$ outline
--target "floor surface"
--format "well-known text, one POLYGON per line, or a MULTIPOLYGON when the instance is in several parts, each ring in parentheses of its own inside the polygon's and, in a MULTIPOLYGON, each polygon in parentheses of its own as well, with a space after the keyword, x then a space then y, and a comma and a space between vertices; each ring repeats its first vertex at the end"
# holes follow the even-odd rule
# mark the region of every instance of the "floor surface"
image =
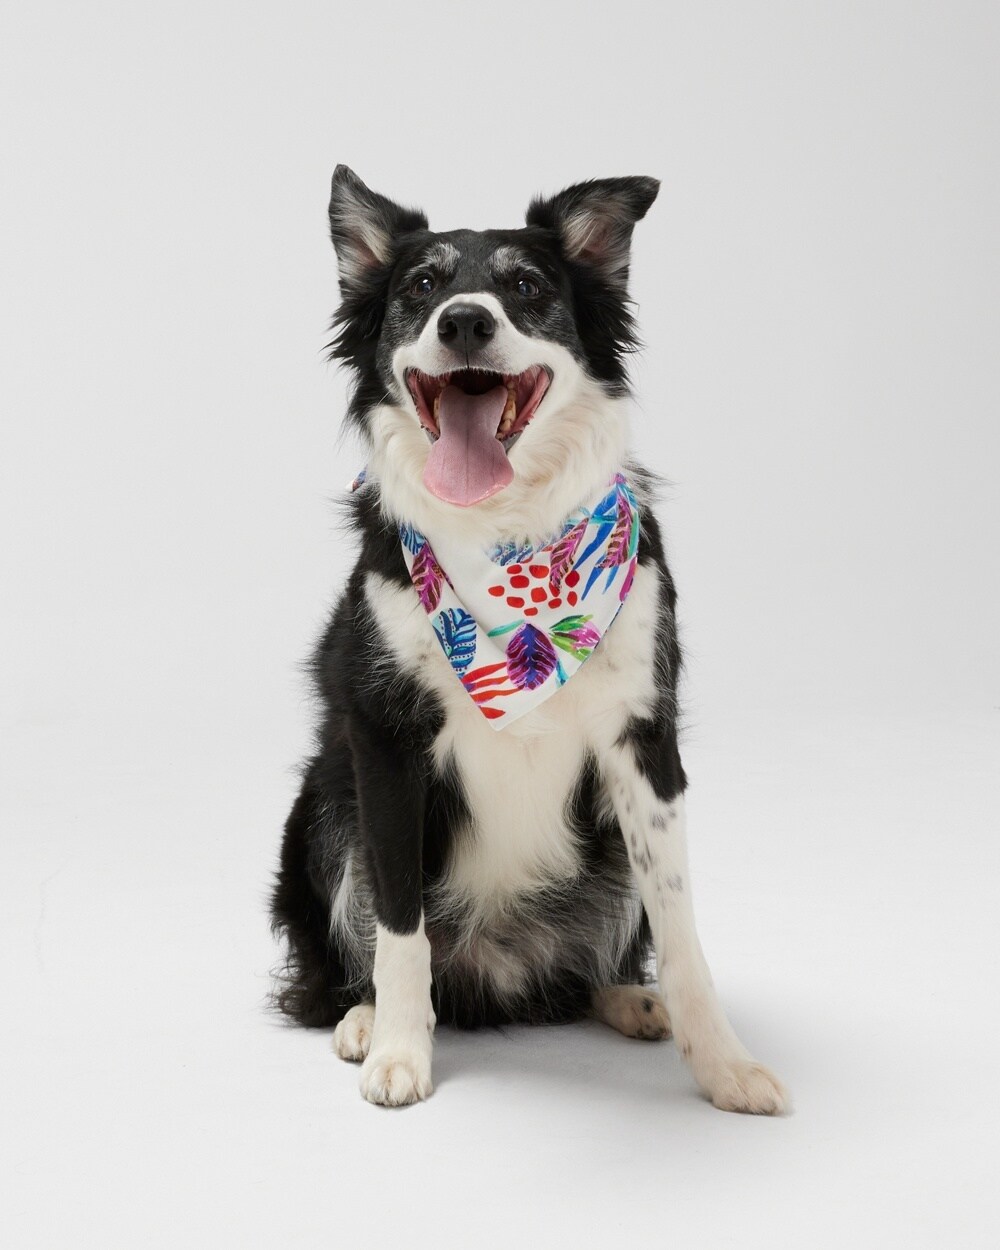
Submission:
POLYGON ((777 1121, 720 1114, 699 1097, 672 1044, 630 1041, 597 1024, 464 1035, 438 1030, 433 1099, 395 1112, 366 1106, 357 1090, 357 1070, 332 1057, 329 1033, 286 1028, 261 1008, 274 955, 263 910, 280 826, 294 789, 282 719, 248 714, 242 724, 162 725, 156 734, 106 722, 97 736, 86 723, 19 725, 3 742, 9 772, 0 914, 9 983, 2 1042, 5 1109, 1 1121, 4 1245, 15 1247, 593 1246, 659 1244, 681 1247, 985 1247, 998 1245, 998 792, 1000 712, 975 716, 835 716, 816 724, 790 714, 699 726, 686 740, 693 877, 701 933, 721 996, 746 1044, 785 1079, 796 1098, 794 1115, 777 1121))

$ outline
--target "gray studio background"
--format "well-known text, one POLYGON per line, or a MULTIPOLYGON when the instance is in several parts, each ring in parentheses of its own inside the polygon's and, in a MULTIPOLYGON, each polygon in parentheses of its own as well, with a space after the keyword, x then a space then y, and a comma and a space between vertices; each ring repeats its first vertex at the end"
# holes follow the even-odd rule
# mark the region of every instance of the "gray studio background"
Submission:
POLYGON ((141 1224, 143 1245, 317 1245, 351 1239, 502 1243, 529 1227, 540 1246, 668 1237, 677 1246, 923 1245, 995 1245, 996 1043, 998 673, 998 16, 991 4, 599 4, 242 5, 18 5, 0 16, 2 360, 0 714, 3 784, 0 930, 9 984, 2 1045, 12 1104, 0 1130, 1 1182, 19 1246, 126 1244, 141 1224), (337 293, 324 209, 330 172, 342 160, 383 193, 425 207, 434 228, 519 224, 530 196, 587 176, 642 172, 662 178, 661 197, 635 234, 632 286, 647 350, 636 363, 635 448, 669 481, 660 510, 681 595, 692 853, 702 932, 723 998, 748 1041, 793 1087, 797 1115, 773 1124, 721 1116, 699 1100, 671 1047, 641 1047, 593 1027, 439 1039, 434 1099, 400 1115, 366 1108, 324 1034, 285 1031, 260 1011, 272 960, 263 905, 312 712, 300 667, 351 558, 334 503, 359 464, 358 447, 339 438, 345 383, 321 352, 337 293))

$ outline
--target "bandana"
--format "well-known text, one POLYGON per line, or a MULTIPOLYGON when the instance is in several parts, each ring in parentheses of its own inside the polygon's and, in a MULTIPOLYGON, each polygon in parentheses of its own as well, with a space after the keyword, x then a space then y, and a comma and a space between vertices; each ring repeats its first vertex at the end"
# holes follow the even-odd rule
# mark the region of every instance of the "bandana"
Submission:
POLYGON ((403 552, 412 582, 447 661, 473 702, 496 730, 510 725, 556 693, 585 664, 616 617, 631 588, 637 561, 640 516, 633 491, 620 472, 599 498, 568 517, 557 535, 537 548, 506 542, 484 550, 438 534, 432 542, 410 525, 399 526, 403 552))

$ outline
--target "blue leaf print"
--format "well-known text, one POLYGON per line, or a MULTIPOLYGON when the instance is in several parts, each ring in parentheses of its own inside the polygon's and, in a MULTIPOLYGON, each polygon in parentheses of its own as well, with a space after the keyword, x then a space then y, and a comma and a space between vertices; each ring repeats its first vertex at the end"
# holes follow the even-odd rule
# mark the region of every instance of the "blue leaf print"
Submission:
MULTIPOLYGON (((588 578, 585 586, 580 596, 581 600, 586 598, 603 569, 599 561, 593 567, 588 578)), ((612 574, 617 570, 612 569, 612 574)))
POLYGON ((460 608, 453 608, 440 611, 434 621, 433 625, 445 655, 455 672, 461 676, 470 665, 476 653, 476 622, 469 613, 460 608))
POLYGON ((578 570, 596 550, 606 542, 612 531, 614 523, 614 518, 597 523, 595 536, 582 553, 575 560, 573 567, 578 570))
POLYGON ((417 555, 422 547, 426 544, 426 540, 423 535, 408 523, 402 523, 399 527, 400 537, 403 544, 412 555, 417 555))
POLYGON ((590 518, 592 522, 609 522, 613 524, 617 516, 619 491, 619 485, 617 482, 612 488, 600 501, 592 511, 590 518))
POLYGON ((492 562, 502 566, 506 566, 512 563, 528 563, 534 554, 534 549, 529 545, 518 545, 511 541, 495 544, 489 553, 489 557, 492 562))

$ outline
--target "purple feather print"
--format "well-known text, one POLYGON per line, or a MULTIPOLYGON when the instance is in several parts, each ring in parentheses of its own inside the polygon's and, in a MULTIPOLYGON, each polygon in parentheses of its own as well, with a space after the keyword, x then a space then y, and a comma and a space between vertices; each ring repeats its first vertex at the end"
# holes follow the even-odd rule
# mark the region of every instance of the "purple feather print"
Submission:
POLYGON ((546 635, 529 623, 525 623, 513 635, 506 649, 507 669, 510 679, 518 689, 534 690, 548 678, 557 665, 556 651, 546 635))
POLYGON ((629 592, 633 581, 637 564, 637 558, 633 557, 629 565, 627 573, 619 592, 619 599, 621 603, 624 603, 629 592))
POLYGON ((558 595, 564 577, 571 567, 573 560, 587 529, 588 522, 585 518, 571 529, 551 547, 549 589, 553 596, 558 595))
POLYGON ((427 612, 433 611, 439 603, 444 574, 429 544, 425 541, 416 554, 411 569, 411 578, 418 593, 421 603, 427 612))
POLYGON ((602 568, 609 568, 626 563, 629 557, 633 515, 628 500, 623 491, 619 491, 617 505, 617 514, 606 552, 598 566, 602 568))

